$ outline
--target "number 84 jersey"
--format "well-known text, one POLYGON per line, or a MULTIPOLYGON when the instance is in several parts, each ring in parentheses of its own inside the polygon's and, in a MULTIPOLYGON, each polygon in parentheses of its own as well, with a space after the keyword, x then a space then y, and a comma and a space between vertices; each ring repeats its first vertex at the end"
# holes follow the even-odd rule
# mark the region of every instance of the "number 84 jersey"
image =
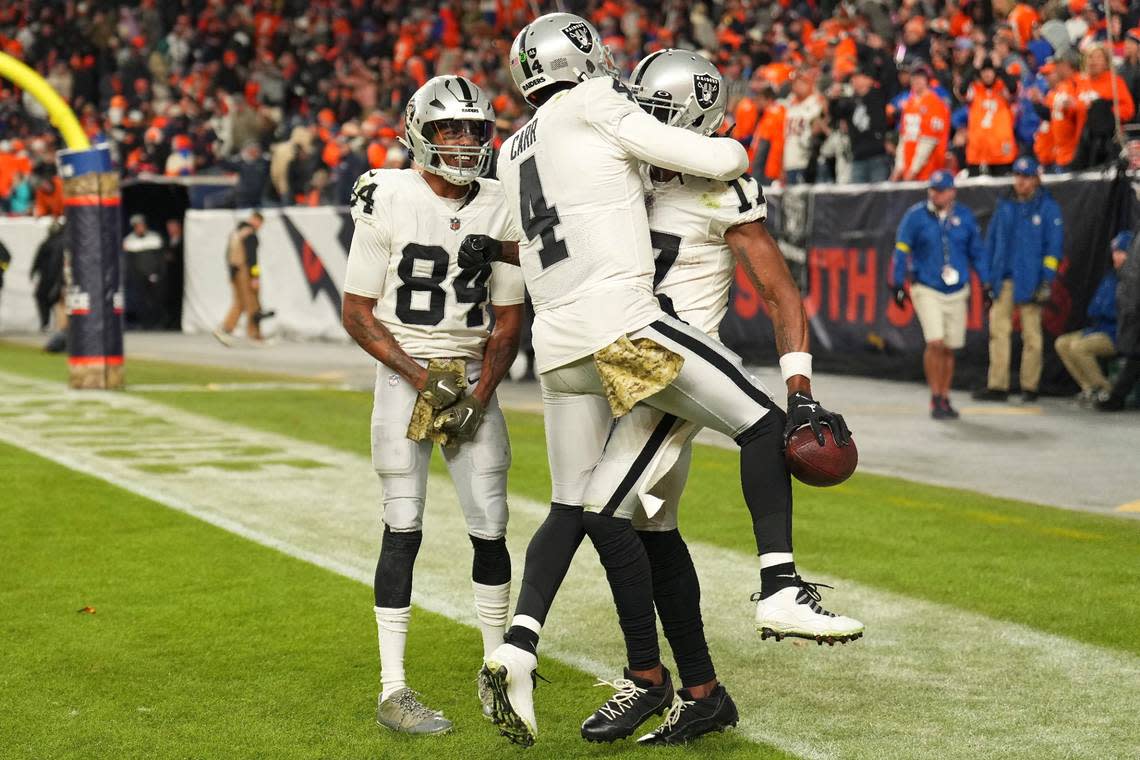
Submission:
POLYGON ((481 358, 488 333, 487 302, 499 306, 519 304, 524 300, 523 281, 518 267, 495 263, 490 271, 460 272, 457 262, 458 248, 467 234, 484 234, 500 240, 509 240, 505 199, 497 180, 477 179, 462 202, 439 197, 416 170, 373 170, 362 175, 355 185, 350 209, 355 228, 349 252, 344 292, 377 299, 374 315, 389 330, 405 352, 415 358, 481 358))
POLYGON ((725 242, 725 233, 733 226, 766 219, 766 201, 756 180, 746 174, 728 183, 680 174, 666 182, 651 182, 652 188, 646 199, 655 263, 654 290, 663 302, 672 308, 676 316, 708 334, 716 336, 728 305, 728 295, 735 268, 734 257, 725 242))

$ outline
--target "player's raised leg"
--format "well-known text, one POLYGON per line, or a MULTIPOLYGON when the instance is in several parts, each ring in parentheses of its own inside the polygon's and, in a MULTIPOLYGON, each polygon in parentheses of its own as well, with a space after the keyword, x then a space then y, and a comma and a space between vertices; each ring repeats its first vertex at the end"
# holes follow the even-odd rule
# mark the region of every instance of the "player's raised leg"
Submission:
MULTIPOLYGON (((738 356, 699 330, 667 316, 639 332, 685 357, 681 372, 670 386, 646 400, 645 404, 731 436, 741 448, 741 487, 752 519, 761 568, 756 623, 764 637, 796 636, 831 642, 843 642, 862 636, 863 625, 855 620, 829 612, 819 605, 818 585, 804 581, 796 570, 792 549, 792 490, 783 452, 787 415, 774 404, 761 382, 745 370, 738 356)), ((810 410, 793 410, 796 415, 817 415, 826 422, 834 416, 809 399, 810 410)), ((841 417, 831 423, 845 430, 841 417)))

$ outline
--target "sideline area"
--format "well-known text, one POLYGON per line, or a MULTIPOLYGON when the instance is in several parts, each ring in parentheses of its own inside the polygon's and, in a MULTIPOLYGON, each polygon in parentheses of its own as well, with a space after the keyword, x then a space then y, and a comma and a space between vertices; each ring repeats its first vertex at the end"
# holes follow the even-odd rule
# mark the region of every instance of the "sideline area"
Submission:
MULTIPOLYGON (((1140 470, 1128 464, 1126 452, 1133 450, 1140 431, 1140 414, 1133 412, 1108 415, 1079 408, 1067 399, 1045 398, 1033 405, 975 403, 963 391, 953 394, 963 418, 956 422, 935 422, 927 414, 928 394, 920 384, 818 373, 813 384, 819 401, 844 415, 859 445, 860 470, 1054 506, 1140 519, 1140 470)), ((127 383, 131 383, 130 357, 144 358, 284 374, 358 389, 372 388, 374 373, 373 360, 353 344, 326 342, 284 342, 258 347, 243 344, 227 349, 209 335, 127 332, 127 383)), ((499 397, 504 407, 541 412, 537 383, 502 383, 499 397)), ((760 367, 753 370, 774 391, 781 385, 777 368, 760 367)), ((26 345, 41 345, 44 338, 40 335, 2 337, 26 345)), ((707 432, 699 439, 709 444, 733 447, 726 438, 707 432)))

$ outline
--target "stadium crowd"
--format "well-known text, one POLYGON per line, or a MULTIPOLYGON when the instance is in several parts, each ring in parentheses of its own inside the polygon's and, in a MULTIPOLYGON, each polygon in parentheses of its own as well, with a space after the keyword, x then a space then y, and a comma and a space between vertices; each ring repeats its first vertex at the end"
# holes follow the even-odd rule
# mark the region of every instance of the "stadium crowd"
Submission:
MULTIPOLYGON (((750 147, 755 175, 768 183, 927 179, 936 169, 1005 175, 1019 155, 1034 154, 1047 171, 1100 165, 1115 156, 1113 105, 1122 122, 1135 120, 1140 76, 1140 3, 1094 0, 966 0, 742 1, 721 2, 592 0, 562 4, 593 19, 625 72, 651 50, 673 46, 703 50, 730 81, 729 133, 750 147), (1107 43, 1110 16, 1115 44, 1107 43)), ((504 64, 511 37, 544 4, 510 0, 416 3, 393 0, 258 0, 247 4, 214 0, 19 0, 0 7, 0 48, 42 73, 72 106, 92 141, 110 141, 125 176, 237 174, 234 205, 345 203, 355 178, 368 167, 405 166, 409 158, 397 140, 407 97, 430 76, 443 72, 464 74, 493 93, 500 140, 527 117, 504 64)), ((0 80, 0 211, 12 214, 56 214, 63 200, 52 157, 60 141, 33 98, 0 80)))

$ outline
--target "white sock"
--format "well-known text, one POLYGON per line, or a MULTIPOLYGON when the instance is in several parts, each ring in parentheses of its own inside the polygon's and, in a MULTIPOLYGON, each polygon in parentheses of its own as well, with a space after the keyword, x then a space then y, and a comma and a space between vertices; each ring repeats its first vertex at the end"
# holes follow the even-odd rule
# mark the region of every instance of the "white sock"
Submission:
POLYGON ((493 586, 473 582, 475 608, 483 640, 484 656, 488 656, 503 642, 509 606, 510 582, 493 586))
POLYGON ((381 666, 381 678, 382 686, 381 701, 385 700, 398 690, 406 686, 404 666, 404 657, 411 606, 402 608, 390 608, 374 607, 377 625, 381 666))
POLYGON ((782 553, 771 552, 760 555, 760 565, 761 569, 777 565, 793 563, 793 556, 792 552, 782 553))

